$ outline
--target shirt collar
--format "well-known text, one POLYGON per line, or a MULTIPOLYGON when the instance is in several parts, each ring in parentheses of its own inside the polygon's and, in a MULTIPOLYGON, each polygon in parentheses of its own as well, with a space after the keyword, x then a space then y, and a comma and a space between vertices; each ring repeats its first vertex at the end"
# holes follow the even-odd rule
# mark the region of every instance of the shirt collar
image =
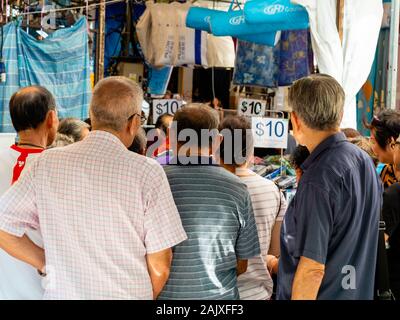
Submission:
POLYGON ((218 165, 215 160, 212 156, 187 156, 189 157, 182 156, 176 157, 178 156, 173 156, 170 160, 169 164, 174 165, 182 165, 187 166, 200 165, 204 165, 208 166, 209 165, 213 166, 214 165, 218 165))
POLYGON ((319 144, 301 166, 302 171, 306 171, 311 165, 323 152, 332 147, 336 144, 338 143, 347 141, 345 134, 341 132, 339 132, 327 138, 319 144))

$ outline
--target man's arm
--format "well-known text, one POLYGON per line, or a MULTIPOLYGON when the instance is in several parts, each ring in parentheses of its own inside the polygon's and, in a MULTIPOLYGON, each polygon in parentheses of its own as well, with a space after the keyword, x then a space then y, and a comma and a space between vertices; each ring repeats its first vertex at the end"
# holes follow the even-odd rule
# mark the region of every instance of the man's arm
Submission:
POLYGON ((0 230, 0 247, 10 255, 17 259, 29 264, 38 270, 43 272, 45 265, 45 255, 44 250, 36 245, 25 235, 22 237, 17 237, 0 230))
POLYGON ((167 281, 169 276, 172 259, 172 249, 170 248, 155 253, 149 254, 148 253, 146 257, 148 269, 152 284, 153 290, 153 299, 155 300, 161 292, 165 285, 167 281))
POLYGON ((292 300, 316 300, 324 275, 325 271, 325 265, 319 263, 311 259, 301 256, 295 275, 292 288, 292 300))
POLYGON ((247 270, 248 264, 248 260, 244 260, 238 259, 237 262, 237 276, 238 276, 246 272, 247 270))

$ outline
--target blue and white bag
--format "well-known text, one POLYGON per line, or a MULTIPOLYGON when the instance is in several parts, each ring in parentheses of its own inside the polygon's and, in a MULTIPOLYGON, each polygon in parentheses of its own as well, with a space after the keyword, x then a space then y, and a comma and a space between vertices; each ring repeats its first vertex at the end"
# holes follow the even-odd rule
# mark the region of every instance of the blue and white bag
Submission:
POLYGON ((292 4, 290 0, 254 0, 246 2, 244 9, 244 16, 247 23, 252 24, 272 24, 280 30, 290 30, 307 29, 309 26, 309 20, 307 11, 302 5, 292 4))

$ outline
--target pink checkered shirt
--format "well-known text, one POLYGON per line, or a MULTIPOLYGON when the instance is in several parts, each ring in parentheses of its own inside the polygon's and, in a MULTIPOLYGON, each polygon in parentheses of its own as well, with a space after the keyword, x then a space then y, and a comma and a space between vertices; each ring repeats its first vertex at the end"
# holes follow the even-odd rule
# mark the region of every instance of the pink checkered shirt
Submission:
POLYGON ((181 223, 164 171, 155 161, 130 152, 125 147, 115 136, 103 131, 94 131, 83 141, 67 147, 45 151, 22 175, 20 179, 0 200, 0 229, 16 236, 22 236, 27 228, 40 228, 43 238, 48 276, 44 299, 152 299, 152 287, 145 258, 146 254, 154 253, 174 246, 187 238, 181 223))

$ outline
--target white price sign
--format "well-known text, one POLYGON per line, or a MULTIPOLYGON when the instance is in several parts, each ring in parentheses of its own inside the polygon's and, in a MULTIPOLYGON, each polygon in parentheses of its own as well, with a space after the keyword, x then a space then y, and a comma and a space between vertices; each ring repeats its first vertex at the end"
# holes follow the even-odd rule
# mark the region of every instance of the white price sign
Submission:
POLYGON ((254 146, 261 148, 269 148, 286 149, 288 142, 288 120, 286 119, 271 118, 253 117, 252 120, 252 128, 254 140, 254 146))
POLYGON ((183 103, 181 100, 171 99, 162 99, 158 100, 153 100, 153 120, 154 124, 157 121, 158 117, 164 114, 169 114, 174 115, 178 109, 182 107, 183 103))
POLYGON ((238 109, 238 113, 239 115, 252 116, 263 116, 265 115, 266 107, 266 101, 253 99, 247 99, 241 98, 239 101, 238 109))

